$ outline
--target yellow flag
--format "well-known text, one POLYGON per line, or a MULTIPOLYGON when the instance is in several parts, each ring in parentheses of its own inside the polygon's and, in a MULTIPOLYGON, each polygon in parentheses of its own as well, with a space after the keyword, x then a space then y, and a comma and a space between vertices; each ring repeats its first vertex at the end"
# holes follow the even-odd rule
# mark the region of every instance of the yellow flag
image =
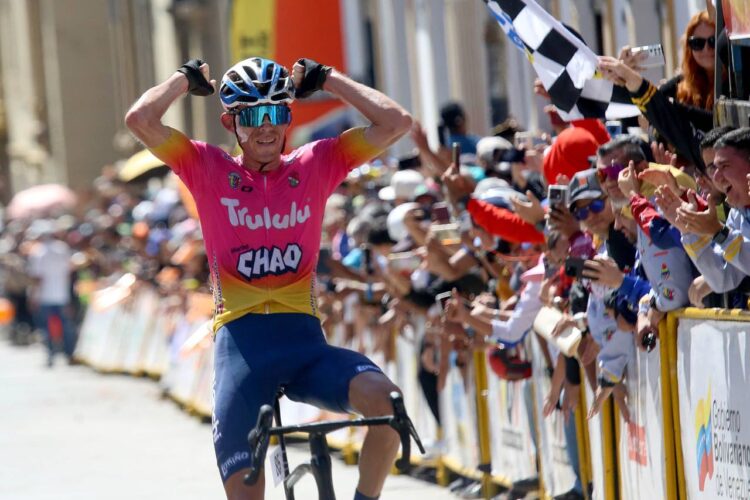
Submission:
POLYGON ((256 56, 273 59, 275 52, 275 20, 276 0, 233 0, 231 27, 231 40, 232 64, 247 58, 256 56))

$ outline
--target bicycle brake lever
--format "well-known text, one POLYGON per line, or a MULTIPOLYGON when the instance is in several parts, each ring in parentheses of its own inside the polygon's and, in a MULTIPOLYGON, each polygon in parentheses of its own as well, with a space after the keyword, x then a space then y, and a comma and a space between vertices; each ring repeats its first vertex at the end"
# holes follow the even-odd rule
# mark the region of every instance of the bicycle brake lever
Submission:
POLYGON ((401 458, 397 459, 395 464, 398 470, 403 473, 408 473, 411 468, 410 454, 411 456, 410 441, 410 436, 408 431, 404 429, 399 431, 399 436, 401 441, 402 451, 401 458))
POLYGON ((399 426, 398 430, 400 434, 403 428, 415 441, 421 453, 425 454, 426 452, 414 426, 413 423, 406 412, 402 396, 398 393, 394 391, 390 395, 394 410, 394 418, 399 426))
POLYGON ((257 481, 262 470, 269 442, 269 430, 272 424, 273 416, 273 409, 268 405, 263 405, 259 412, 256 426, 252 429, 248 435, 248 442, 251 452, 251 461, 250 472, 243 477, 243 482, 247 485, 254 485, 257 481))

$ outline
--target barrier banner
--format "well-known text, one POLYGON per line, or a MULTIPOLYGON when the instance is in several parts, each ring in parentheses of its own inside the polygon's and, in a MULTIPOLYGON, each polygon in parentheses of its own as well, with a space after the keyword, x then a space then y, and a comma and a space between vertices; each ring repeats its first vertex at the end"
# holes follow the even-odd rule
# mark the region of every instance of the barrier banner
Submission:
POLYGON ((575 476, 567 450, 567 444, 564 429, 564 420, 562 412, 556 410, 547 418, 543 418, 544 401, 551 388, 551 381, 547 374, 542 351, 537 336, 533 335, 531 340, 532 352, 532 378, 534 386, 534 395, 533 406, 538 435, 538 446, 544 497, 550 498, 564 493, 572 489, 575 483, 575 476))
MULTIPOLYGON (((590 477, 593 485, 592 500, 609 500, 614 498, 614 489, 613 481, 615 472, 613 456, 614 434, 612 413, 614 406, 610 397, 604 404, 600 413, 587 421, 591 473, 590 477)), ((581 384, 585 387, 585 408, 589 410, 595 398, 594 392, 586 381, 582 380, 581 384)))
POLYGON ((630 416, 630 424, 626 423, 619 409, 615 408, 619 424, 618 462, 620 475, 620 489, 622 498, 671 498, 668 493, 667 482, 675 479, 668 474, 664 438, 664 411, 660 384, 661 378, 660 344, 650 354, 639 350, 628 366, 626 385, 628 392, 628 404, 630 416))
POLYGON ((418 379, 419 361, 419 340, 424 334, 424 320, 416 320, 415 325, 415 338, 409 339, 400 334, 396 339, 397 376, 393 381, 401 388, 404 398, 405 407, 423 443, 428 447, 436 443, 438 436, 437 423, 429 407, 418 379))
POLYGON ((442 458, 446 466, 455 472, 467 475, 475 475, 479 462, 479 446, 477 432, 477 419, 475 389, 473 370, 473 364, 470 357, 462 368, 456 365, 455 359, 451 359, 451 366, 447 376, 445 387, 439 394, 441 422, 444 432, 444 438, 445 452, 442 458))
POLYGON ((492 475, 503 479, 509 483, 537 476, 536 447, 532 432, 533 426, 533 413, 532 384, 531 380, 512 382, 500 379, 491 370, 488 374, 488 399, 492 464, 492 475))
POLYGON ((492 370, 488 370, 487 377, 489 424, 492 475, 507 486, 516 481, 537 477, 536 445, 533 433, 534 425, 532 379, 517 381, 509 381, 499 378, 492 370))
POLYGON ((750 499, 750 399, 747 394, 750 383, 750 338, 747 317, 741 317, 746 322, 681 318, 678 326, 676 363, 679 409, 679 424, 686 492, 689 499, 750 499))

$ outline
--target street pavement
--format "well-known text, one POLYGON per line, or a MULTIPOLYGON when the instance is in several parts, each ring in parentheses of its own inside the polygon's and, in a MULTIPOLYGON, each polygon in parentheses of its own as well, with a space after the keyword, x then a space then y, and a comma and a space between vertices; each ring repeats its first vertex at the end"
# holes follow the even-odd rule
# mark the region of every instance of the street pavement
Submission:
MULTIPOLYGON (((162 397, 158 383, 148 379, 117 375, 101 375, 84 366, 68 366, 61 356, 53 368, 46 368, 46 356, 41 345, 22 347, 11 346, 4 335, 0 335, 0 500, 45 500, 220 499, 224 496, 214 458, 210 425, 186 414, 173 402, 162 397)), ((414 500, 417 495, 436 500, 457 498, 447 490, 407 476, 389 476, 381 496, 383 500, 414 500)), ((357 479, 357 469, 334 458, 334 483, 339 500, 352 499, 357 479)), ((298 500, 318 499, 313 479, 308 476, 300 482, 295 492, 298 500)), ((296 445, 288 450, 291 467, 309 458, 306 446, 296 445)), ((283 487, 274 488, 267 466, 267 500, 284 500, 283 487)))

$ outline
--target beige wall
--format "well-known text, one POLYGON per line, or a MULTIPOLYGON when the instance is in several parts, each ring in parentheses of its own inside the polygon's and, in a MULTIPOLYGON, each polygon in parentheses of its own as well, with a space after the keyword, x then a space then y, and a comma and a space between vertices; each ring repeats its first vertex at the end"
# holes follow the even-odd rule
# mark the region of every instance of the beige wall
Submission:
POLYGON ((42 29, 51 151, 51 159, 55 169, 51 175, 57 180, 77 188, 88 187, 104 165, 118 159, 112 143, 117 121, 122 118, 116 116, 113 92, 114 85, 109 61, 111 57, 109 34, 107 3, 93 0, 44 0, 41 4, 42 29))

